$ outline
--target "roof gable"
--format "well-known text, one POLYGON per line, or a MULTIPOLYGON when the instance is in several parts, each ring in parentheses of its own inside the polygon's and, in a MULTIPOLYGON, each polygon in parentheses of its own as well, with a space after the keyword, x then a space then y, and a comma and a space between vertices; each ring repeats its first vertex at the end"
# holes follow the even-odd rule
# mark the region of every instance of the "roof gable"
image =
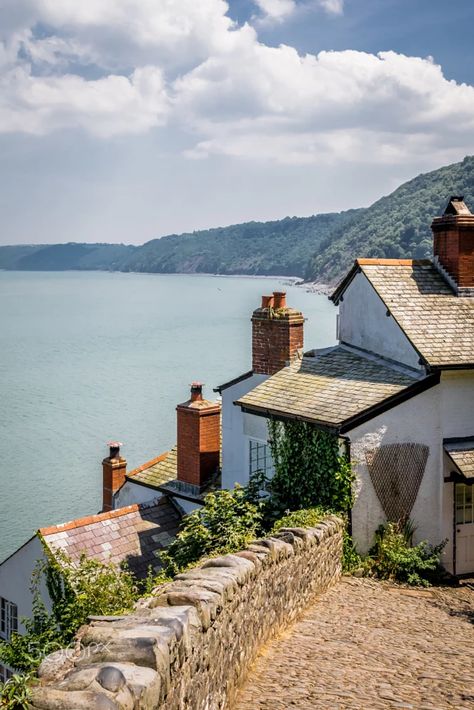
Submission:
POLYGON ((474 297, 457 297, 449 285, 430 260, 408 260, 358 259, 351 270, 335 291, 331 297, 336 304, 342 299, 349 284, 358 272, 363 272, 387 308, 388 312, 395 320, 426 364, 433 367, 444 368, 456 367, 463 368, 474 367, 474 297))

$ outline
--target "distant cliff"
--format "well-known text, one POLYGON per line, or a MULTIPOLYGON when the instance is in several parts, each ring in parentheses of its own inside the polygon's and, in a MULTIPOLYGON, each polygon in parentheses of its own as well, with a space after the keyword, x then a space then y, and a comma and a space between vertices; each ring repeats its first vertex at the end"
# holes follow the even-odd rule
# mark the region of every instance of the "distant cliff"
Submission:
POLYGON ((466 157, 463 161, 414 178, 368 208, 316 215, 304 218, 293 217, 267 222, 252 222, 154 239, 138 247, 116 244, 70 244, 0 247, 0 269, 39 270, 110 270, 165 273, 195 273, 275 275, 291 275, 324 282, 337 280, 356 256, 397 258, 402 257, 423 257, 431 255, 431 238, 430 225, 433 217, 441 214, 450 194, 464 194, 467 204, 474 209, 474 157, 466 157))

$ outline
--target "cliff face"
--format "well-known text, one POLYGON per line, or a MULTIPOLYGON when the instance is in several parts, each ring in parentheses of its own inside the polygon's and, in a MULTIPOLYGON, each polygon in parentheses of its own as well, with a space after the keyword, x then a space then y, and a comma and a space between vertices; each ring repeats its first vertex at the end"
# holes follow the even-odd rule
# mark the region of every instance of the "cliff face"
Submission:
POLYGON ((73 707, 77 710, 95 708, 109 709, 178 710, 184 707, 194 710, 222 710, 233 699, 259 649, 273 636, 291 623, 316 596, 339 578, 341 571, 343 521, 331 516, 314 528, 282 529, 276 537, 257 541, 241 552, 211 559, 199 566, 181 574, 172 582, 156 589, 154 595, 140 604, 132 616, 94 619, 82 634, 73 652, 58 652, 44 661, 40 670, 42 685, 34 691, 32 708, 38 710, 56 710, 73 707))

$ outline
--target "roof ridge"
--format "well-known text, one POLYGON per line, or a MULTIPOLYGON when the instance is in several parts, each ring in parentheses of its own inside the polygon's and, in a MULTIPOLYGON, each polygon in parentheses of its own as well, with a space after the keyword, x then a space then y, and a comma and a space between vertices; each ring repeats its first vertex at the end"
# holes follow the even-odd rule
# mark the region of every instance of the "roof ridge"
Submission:
POLYGON ((357 258, 356 262, 359 266, 370 265, 395 266, 402 266, 425 265, 432 265, 432 261, 429 259, 406 259, 370 258, 357 258))
POLYGON ((66 531, 91 524, 119 517, 163 504, 164 495, 151 501, 138 504, 137 503, 127 506, 97 514, 91 516, 87 516, 48 527, 39 528, 38 533, 44 537, 60 532, 66 531))

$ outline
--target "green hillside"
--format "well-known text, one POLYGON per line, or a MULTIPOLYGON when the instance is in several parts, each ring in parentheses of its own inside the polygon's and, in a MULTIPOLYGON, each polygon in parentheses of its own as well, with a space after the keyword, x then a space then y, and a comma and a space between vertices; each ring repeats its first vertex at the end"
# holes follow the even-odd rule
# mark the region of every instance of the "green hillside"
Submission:
POLYGON ((67 243, 68 244, 24 246, 12 246, 0 247, 0 268, 12 270, 49 271, 76 270, 119 270, 136 248, 136 247, 119 244, 89 244, 67 243))
POLYGON ((464 195, 467 204, 474 212, 474 156, 469 156, 462 161, 419 176, 405 183, 388 196, 382 198, 366 209, 360 211, 349 224, 335 228, 329 236, 320 243, 308 265, 305 275, 308 280, 337 280, 357 256, 381 258, 428 257, 432 255, 432 239, 430 225, 433 218, 442 214, 450 196, 458 194, 464 195))
POLYGON ((430 225, 433 217, 441 215, 451 194, 463 194, 468 205, 474 210, 474 157, 466 157, 463 161, 414 178, 368 208, 337 213, 322 214, 304 218, 288 217, 282 220, 265 222, 251 222, 179 235, 168 235, 137 247, 120 244, 70 244, 0 247, 0 269, 41 270, 112 270, 156 273, 190 273, 288 275, 304 277, 308 280, 332 282, 338 279, 357 256, 398 258, 431 256, 432 247, 430 225))
POLYGON ((342 227, 350 222, 358 210, 351 210, 343 213, 322 214, 306 218, 288 217, 282 220, 267 222, 252 222, 220 228, 199 231, 189 234, 171 235, 150 241, 138 248, 127 262, 124 269, 129 271, 170 273, 192 273, 284 275, 303 276, 310 258, 321 242, 330 236, 335 228, 342 227))

